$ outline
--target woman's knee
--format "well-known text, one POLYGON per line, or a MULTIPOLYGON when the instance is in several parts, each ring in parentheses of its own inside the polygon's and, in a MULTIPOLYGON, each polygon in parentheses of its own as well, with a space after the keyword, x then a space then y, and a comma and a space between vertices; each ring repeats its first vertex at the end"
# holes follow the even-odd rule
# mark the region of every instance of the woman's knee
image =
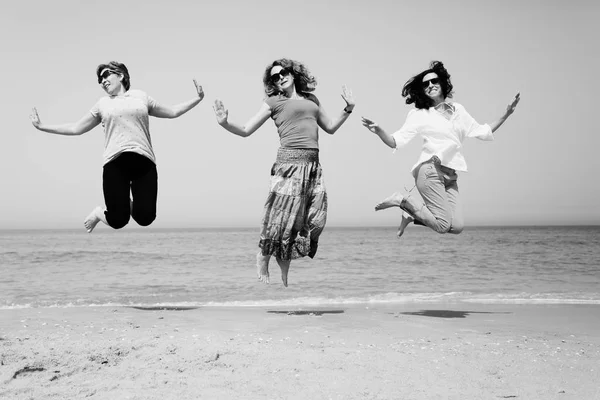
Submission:
POLYGON ((456 222, 456 223, 453 221, 449 231, 447 232, 452 234, 457 235, 463 231, 464 228, 465 230, 465 225, 461 222, 456 222))
POLYGON ((441 225, 443 226, 439 226, 435 228, 434 227, 434 232, 435 231, 440 234, 445 234, 451 232, 451 228, 450 227, 446 225, 441 225))
POLYGON ((452 221, 451 227, 450 228, 449 233, 455 234, 459 234, 463 231, 464 227, 464 221, 460 217, 458 218, 454 218, 452 221))
POLYGON ((107 221, 108 225, 112 227, 114 229, 120 229, 124 227, 128 224, 130 218, 129 214, 114 215, 110 213, 107 213, 107 221))
POLYGON ((463 224, 455 225, 453 224, 448 232, 454 234, 459 234, 463 231, 464 227, 464 225, 463 224))
POLYGON ((436 222, 434 226, 430 227, 436 232, 442 234, 448 233, 451 229, 452 225, 451 224, 447 219, 441 218, 436 218, 436 222))
POLYGON ((451 224, 444 221, 439 221, 438 219, 438 222, 440 222, 436 228, 434 228, 435 231, 441 234, 449 233, 454 234, 459 234, 463 231, 464 227, 464 223, 457 221, 453 221, 451 224))
POLYGON ((133 217, 137 224, 141 226, 149 226, 156 218, 156 213, 154 212, 148 212, 146 213, 136 213, 133 217))

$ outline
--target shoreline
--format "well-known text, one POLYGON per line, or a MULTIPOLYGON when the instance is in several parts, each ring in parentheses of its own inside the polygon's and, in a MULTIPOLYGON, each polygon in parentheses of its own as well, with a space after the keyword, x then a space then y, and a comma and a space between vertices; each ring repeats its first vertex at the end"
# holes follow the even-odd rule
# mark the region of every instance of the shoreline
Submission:
POLYGON ((600 317, 600 305, 523 305, 425 302, 419 303, 352 305, 317 307, 205 307, 181 310, 123 307, 85 307, 0 310, 0 397, 12 399, 48 398, 75 399, 219 399, 223 398, 264 399, 280 398, 317 399, 485 399, 489 398, 560 399, 600 399, 600 317))
POLYGON ((411 298, 407 295, 398 296, 398 299, 389 299, 385 300, 365 298, 326 298, 322 297, 302 298, 228 300, 221 302, 212 302, 189 301, 132 303, 80 304, 69 303, 61 304, 17 304, 0 306, 0 312, 18 310, 86 309, 119 308, 130 308, 144 310, 182 311, 200 309, 230 310, 241 309, 264 309, 271 308, 275 309, 286 308, 297 310, 312 309, 321 309, 400 308, 432 305, 434 307, 441 304, 454 309, 470 309, 508 307, 526 307, 579 306, 600 307, 600 299, 591 299, 592 295, 578 293, 571 298, 549 297, 530 298, 518 296, 501 298, 485 298, 480 296, 470 297, 456 297, 451 293, 438 294, 434 295, 430 293, 420 293, 411 298))

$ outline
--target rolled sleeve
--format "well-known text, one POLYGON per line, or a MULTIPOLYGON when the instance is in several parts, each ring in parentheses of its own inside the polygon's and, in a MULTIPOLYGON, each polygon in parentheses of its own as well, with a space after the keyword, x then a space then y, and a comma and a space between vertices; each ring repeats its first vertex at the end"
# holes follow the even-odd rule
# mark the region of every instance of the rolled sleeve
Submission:
POLYGON ((397 131, 392 134, 396 145, 395 150, 399 149, 407 144, 417 135, 418 131, 417 118, 415 110, 411 110, 408 115, 406 120, 403 126, 397 131))
POLYGON ((492 141, 494 140, 494 136, 492 131, 490 125, 486 124, 481 125, 477 124, 477 127, 467 134, 468 137, 472 138, 476 138, 482 140, 488 141, 492 141))
POLYGON ((481 140, 490 141, 494 140, 494 137, 491 128, 488 124, 480 124, 468 113, 464 107, 460 106, 460 111, 462 115, 465 133, 466 137, 471 138, 476 138, 481 140))

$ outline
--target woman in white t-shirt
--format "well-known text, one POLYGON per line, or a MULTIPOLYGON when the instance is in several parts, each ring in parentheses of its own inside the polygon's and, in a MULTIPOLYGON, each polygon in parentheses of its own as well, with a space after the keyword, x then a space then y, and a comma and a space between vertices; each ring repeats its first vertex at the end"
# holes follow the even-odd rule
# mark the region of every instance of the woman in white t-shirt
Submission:
POLYGON ((422 201, 409 194, 395 193, 376 205, 376 211, 399 206, 403 211, 402 219, 397 235, 402 236, 407 225, 412 222, 429 227, 439 233, 461 233, 464 225, 457 183, 457 171, 466 172, 468 167, 462 154, 462 143, 466 137, 484 140, 494 140, 493 134, 514 111, 520 99, 518 92, 501 117, 493 123, 480 125, 471 117, 461 104, 446 101, 452 97, 453 89, 448 72, 441 61, 433 61, 428 69, 408 80, 403 87, 402 94, 408 104, 414 103, 416 108, 410 111, 402 128, 393 134, 389 134, 370 118, 362 117, 362 124, 378 136, 389 147, 397 149, 405 145, 417 135, 423 137, 423 145, 421 155, 412 170, 422 201))
POLYGON ((60 125, 48 125, 41 122, 35 107, 31 116, 32 123, 38 130, 61 135, 80 135, 89 131, 101 123, 105 132, 103 163, 103 189, 106 207, 98 206, 83 220, 87 232, 91 232, 100 221, 116 229, 124 227, 129 221, 130 216, 141 226, 149 226, 155 220, 158 188, 158 179, 155 156, 153 151, 149 128, 149 116, 161 118, 177 118, 196 106, 205 97, 202 88, 193 80, 197 94, 193 99, 174 106, 161 105, 143 91, 130 89, 130 77, 127 67, 121 63, 113 61, 99 65, 96 70, 98 82, 107 94, 99 100, 87 114, 77 122, 60 125))

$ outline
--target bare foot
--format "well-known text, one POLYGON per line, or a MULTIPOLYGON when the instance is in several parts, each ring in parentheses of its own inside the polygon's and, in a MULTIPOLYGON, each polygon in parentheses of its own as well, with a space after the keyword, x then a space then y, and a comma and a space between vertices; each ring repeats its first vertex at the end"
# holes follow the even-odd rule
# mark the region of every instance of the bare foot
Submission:
POLYGON ((397 236, 400 238, 403 234, 405 229, 408 225, 414 221, 414 218, 406 212, 403 212, 402 217, 401 223, 399 227, 397 232, 397 236))
POLYGON ((288 274, 290 266, 291 260, 285 260, 277 259, 278 265, 280 266, 282 279, 283 283, 285 287, 288 287, 288 274))
POLYGON ((375 210, 377 211, 385 209, 392 207, 400 207, 403 197, 399 192, 396 192, 382 201, 375 206, 375 210))
POLYGON ((84 225, 88 233, 91 233, 100 221, 108 225, 104 215, 105 210, 102 206, 98 206, 88 215, 84 221, 84 225))
POLYGON ((261 252, 259 252, 256 257, 257 261, 257 272, 258 280, 267 284, 270 282, 269 278, 269 274, 268 265, 270 258, 270 256, 263 256, 261 252))

